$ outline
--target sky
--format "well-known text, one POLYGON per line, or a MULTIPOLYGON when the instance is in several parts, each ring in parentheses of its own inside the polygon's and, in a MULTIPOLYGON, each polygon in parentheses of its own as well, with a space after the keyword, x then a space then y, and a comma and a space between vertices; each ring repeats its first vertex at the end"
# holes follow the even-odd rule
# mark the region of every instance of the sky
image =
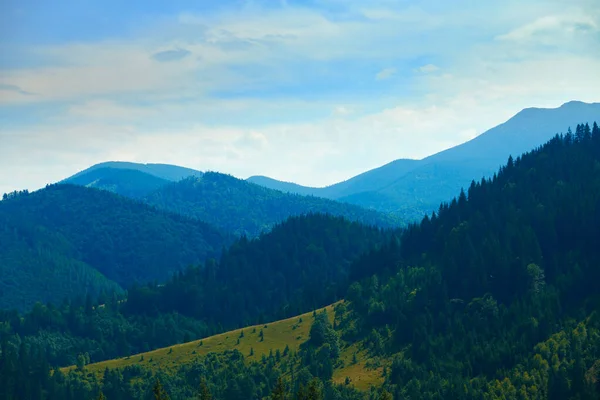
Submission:
POLYGON ((65 178, 96 163, 106 161, 159 162, 228 173, 241 178, 259 174, 315 187, 334 183, 400 158, 421 158, 466 141, 503 122, 525 107, 557 107, 570 100, 600 102, 600 2, 596 0, 467 0, 304 0, 300 1, 186 0, 93 0, 1 0, 0 5, 0 193, 26 188, 32 190, 65 178))

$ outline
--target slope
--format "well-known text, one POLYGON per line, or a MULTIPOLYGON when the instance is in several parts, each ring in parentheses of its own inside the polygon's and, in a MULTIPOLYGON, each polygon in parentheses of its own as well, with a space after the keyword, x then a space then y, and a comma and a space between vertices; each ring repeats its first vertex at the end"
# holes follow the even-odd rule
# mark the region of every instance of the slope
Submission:
MULTIPOLYGON (((156 373, 178 374, 184 365, 192 365, 213 353, 222 354, 238 350, 243 356, 246 363, 259 362, 266 358, 275 356, 283 360, 290 353, 299 353, 310 337, 310 332, 314 319, 314 312, 309 312, 300 315, 266 324, 254 325, 197 340, 116 359, 85 365, 86 372, 94 374, 101 379, 106 370, 124 369, 128 367, 141 368, 156 373)), ((348 379, 353 386, 361 390, 366 390, 383 384, 382 367, 368 367, 370 360, 363 349, 364 343, 342 343, 340 357, 342 361, 334 368, 333 381, 342 384, 348 379), (361 358, 354 361, 355 353, 361 358)), ((331 323, 337 318, 336 307, 340 302, 315 311, 326 312, 331 323)), ((60 369, 64 373, 76 371, 77 367, 74 365, 60 369)))
POLYGON ((396 225, 396 220, 389 216, 355 206, 315 197, 294 195, 266 188, 223 174, 209 172, 200 177, 193 177, 164 187, 145 197, 148 203, 157 207, 203 220, 227 232, 254 237, 291 216, 312 213, 327 213, 365 224, 389 227, 396 225))
POLYGON ((554 109, 530 108, 523 110, 504 123, 487 131, 470 141, 420 160, 398 160, 345 181, 323 188, 309 188, 290 184, 284 185, 280 182, 266 178, 250 178, 257 183, 287 191, 309 193, 313 195, 337 200, 385 212, 390 212, 406 220, 420 219, 425 213, 435 210, 440 202, 447 200, 463 187, 467 187, 472 180, 491 176, 507 159, 511 155, 515 157, 542 144, 551 138, 555 133, 564 131, 567 127, 586 122, 591 124, 600 114, 600 103, 587 103, 572 101, 554 109))
MULTIPOLYGON (((346 297, 353 317, 347 335, 351 337, 370 336, 371 353, 394 358, 385 383, 395 397, 488 398, 597 398, 600 392, 586 376, 600 356, 598 346, 590 346, 597 338, 600 303, 600 255, 598 226, 600 221, 600 130, 595 123, 592 129, 579 125, 574 135, 557 136, 541 148, 507 163, 492 179, 474 183, 449 204, 443 204, 437 213, 412 226, 401 236, 401 246, 388 246, 365 256, 360 262, 362 281, 351 286, 346 297), (561 331, 568 331, 587 319, 595 333, 586 338, 585 327, 576 327, 577 344, 566 357, 558 345, 541 350, 535 346, 561 331), (530 394, 510 394, 514 382, 530 394)), ((558 336, 574 337, 565 333, 558 336)))
POLYGON ((63 183, 95 188, 109 191, 129 198, 140 199, 163 186, 167 185, 171 181, 134 169, 126 169, 111 167, 89 169, 85 172, 64 180, 63 183))
POLYGON ((124 307, 126 312, 134 314, 151 314, 158 311, 164 313, 174 312, 206 321, 212 324, 219 324, 226 329, 263 321, 283 318, 332 303, 342 296, 349 283, 350 265, 365 251, 386 242, 393 233, 351 222, 339 217, 314 214, 306 216, 293 217, 274 227, 272 231, 252 240, 242 237, 222 254, 218 262, 210 260, 202 267, 191 268, 159 286, 153 285, 135 290, 130 290, 128 300, 124 307))
POLYGON ((289 182, 284 182, 263 176, 253 176, 247 179, 250 182, 273 189, 296 194, 317 196, 332 199, 340 199, 358 193, 374 191, 392 184, 396 180, 413 169, 419 166, 419 160, 403 159, 399 159, 372 170, 367 171, 352 178, 326 187, 320 188, 308 187, 289 182))
POLYGON ((155 210, 146 205, 117 196, 109 192, 69 185, 54 185, 33 193, 15 196, 0 203, 0 223, 2 234, 8 241, 2 247, 1 257, 4 261, 0 266, 5 286, 15 286, 19 289, 4 293, 2 307, 24 301, 19 308, 24 309, 35 300, 61 301, 59 288, 64 285, 72 288, 78 282, 98 281, 99 285, 96 289, 114 286, 106 284, 99 274, 124 287, 134 283, 166 279, 174 272, 190 264, 199 262, 220 252, 221 248, 228 243, 228 239, 207 224, 155 210), (50 274, 48 265, 54 265, 57 269, 53 279, 40 280, 50 274), (48 286, 58 290, 45 292, 42 288, 48 286), (63 282, 66 272, 70 271, 68 282, 63 282), (28 276, 38 276, 36 280, 24 279, 28 276), (95 269, 98 273, 92 273, 88 267, 95 269))
MULTIPOLYGON (((74 363, 77 355, 87 353, 93 362, 149 350, 219 333, 246 325, 268 322, 296 315, 331 303, 339 299, 346 290, 351 263, 367 249, 386 242, 392 233, 350 222, 342 218, 316 214, 291 218, 274 228, 271 232, 253 240, 242 237, 222 252, 219 259, 208 259, 204 265, 200 264, 175 274, 167 280, 128 287, 126 297, 103 296, 98 300, 101 304, 96 307, 93 299, 73 298, 54 306, 36 305, 30 312, 18 313, 0 312, 0 324, 6 333, 18 335, 20 343, 33 347, 41 347, 48 363, 62 366, 74 363)), ((88 192, 95 192, 123 201, 120 197, 93 189, 75 188, 88 192)), ((28 282, 17 282, 24 288, 29 288, 28 282)), ((184 251, 183 243, 177 251, 184 251)), ((156 249, 142 250, 150 253, 156 249)))
MULTIPOLYGON (((89 371, 98 374, 103 373, 106 368, 116 369, 134 365, 144 365, 155 371, 159 369, 168 370, 174 370, 182 364, 191 362, 198 357, 205 356, 211 352, 224 352, 228 350, 237 350, 244 354, 248 360, 260 360, 263 355, 268 356, 269 352, 284 351, 286 346, 291 350, 297 351, 300 345, 307 340, 311 324, 312 311, 304 314, 266 324, 253 325, 212 336, 184 343, 116 359, 104 361, 87 365, 89 371), (261 340, 261 330, 263 334, 263 340, 261 340)), ((332 318, 333 316, 333 305, 324 308, 332 318)), ((63 373, 75 369, 75 365, 62 368, 63 373)))
POLYGON ((36 302, 58 301, 68 298, 83 297, 88 295, 95 299, 102 293, 122 294, 122 288, 85 262, 77 259, 77 253, 72 244, 61 234, 40 226, 14 225, 0 217, 0 304, 2 308, 24 310, 29 308, 36 302))
POLYGON ((71 180, 79 177, 97 169, 104 169, 109 168, 135 170, 169 181, 177 181, 190 176, 201 176, 203 172, 188 168, 174 165, 166 164, 150 163, 146 164, 120 161, 110 161, 96 164, 64 180, 63 183, 67 183, 71 180))

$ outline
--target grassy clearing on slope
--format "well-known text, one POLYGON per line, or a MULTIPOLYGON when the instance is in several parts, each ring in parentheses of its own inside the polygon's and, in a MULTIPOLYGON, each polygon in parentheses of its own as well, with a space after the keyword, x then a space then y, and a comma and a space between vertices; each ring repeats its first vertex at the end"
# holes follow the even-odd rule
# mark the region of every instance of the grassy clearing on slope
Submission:
POLYGON ((372 386, 378 387, 382 385, 384 381, 383 374, 383 366, 388 364, 387 360, 380 361, 379 363, 375 363, 369 356, 367 351, 361 347, 362 343, 354 343, 342 350, 340 357, 343 362, 343 367, 335 369, 332 379, 334 383, 343 384, 346 382, 346 378, 350 378, 350 384, 360 390, 366 391, 372 386), (375 367, 368 366, 372 363, 375 364, 382 364, 381 366, 375 367), (354 356, 356 353, 356 362, 354 362, 354 356))
MULTIPOLYGON (((290 350, 297 351, 300 345, 308 340, 313 318, 311 312, 294 317, 266 324, 247 327, 206 338, 117 359, 87 365, 86 369, 99 375, 107 368, 112 369, 123 368, 128 366, 139 365, 155 371, 159 369, 168 370, 173 369, 179 365, 191 362, 211 352, 221 353, 227 350, 237 349, 250 361, 259 361, 263 355, 268 356, 269 352, 278 350, 283 351, 287 345, 290 350), (260 333, 262 329, 264 340, 261 342, 260 333), (253 349, 253 356, 249 355, 253 349)), ((325 308, 330 318, 334 318, 333 304, 325 308)), ((63 372, 67 372, 75 368, 74 366, 62 368, 63 372)))
MULTIPOLYGON (((242 353, 247 361, 258 361, 264 356, 268 356, 270 352, 283 351, 287 345, 291 351, 298 351, 301 344, 308 340, 310 331, 313 321, 313 312, 309 312, 302 315, 266 324, 250 326, 206 338, 117 359, 109 360, 87 365, 86 369, 88 373, 94 373, 101 378, 105 369, 117 369, 137 365, 147 368, 155 372, 160 369, 164 371, 173 371, 183 364, 191 363, 211 352, 218 353, 236 349, 242 353), (261 341, 260 334, 262 329, 264 340, 261 341)), ((341 384, 346 383, 346 378, 350 378, 350 384, 361 390, 367 390, 372 386, 380 386, 383 382, 383 365, 388 364, 386 360, 375 362, 369 356, 362 343, 353 343, 342 347, 340 358, 343 366, 334 369, 333 382, 341 384), (379 366, 373 367, 368 364, 374 364, 379 366)), ((336 303, 325 308, 332 323, 335 315, 334 310, 336 303)), ((65 373, 74 370, 75 365, 61 369, 65 373)))

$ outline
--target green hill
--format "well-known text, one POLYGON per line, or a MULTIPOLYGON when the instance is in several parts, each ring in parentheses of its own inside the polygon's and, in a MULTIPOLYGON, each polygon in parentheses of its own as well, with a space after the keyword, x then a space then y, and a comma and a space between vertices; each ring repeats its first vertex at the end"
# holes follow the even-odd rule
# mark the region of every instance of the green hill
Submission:
MULTIPOLYGON (((291 218, 275 227, 271 232, 253 240, 242 238, 237 240, 217 258, 176 273, 169 280, 127 287, 127 294, 122 297, 100 296, 100 306, 94 306, 94 300, 72 296, 64 302, 46 306, 38 304, 30 311, 22 314, 0 311, 0 326, 4 326, 6 334, 19 335, 19 342, 32 348, 41 348, 49 364, 62 366, 74 363, 78 353, 86 353, 95 362, 183 342, 247 325, 277 320, 330 304, 340 298, 346 290, 352 262, 365 250, 386 242, 392 233, 350 222, 342 218, 317 214, 291 218)), ((96 190, 76 188, 81 191, 98 193, 122 201, 126 199, 96 190)), ((22 286, 25 290, 32 290, 25 282, 22 286)))
POLYGON ((401 238, 401 246, 383 247, 362 259, 361 281, 350 286, 346 299, 350 305, 354 337, 369 335, 373 353, 394 358, 385 384, 396 397, 409 396, 478 399, 522 398, 593 399, 598 397, 597 368, 600 352, 598 311, 600 307, 600 250, 599 246, 600 204, 600 130, 595 123, 593 129, 579 124, 574 135, 557 136, 542 147, 507 163, 494 178, 475 183, 448 204, 443 204, 436 213, 409 227, 401 238), (541 345, 556 333, 559 338, 577 337, 578 345, 541 345))
POLYGON ((42 226, 14 225, 0 217, 0 306, 5 309, 27 310, 36 302, 55 302, 68 298, 89 295, 96 299, 101 293, 115 293, 122 295, 122 287, 107 278, 92 266, 77 258, 77 252, 72 243, 59 233, 42 226))
POLYGON ((67 179, 62 183, 67 183, 82 186, 106 190, 129 198, 140 199, 150 193, 171 182, 171 181, 134 169, 125 169, 107 167, 103 168, 95 168, 67 179))
POLYGON ((307 216, 293 217, 274 227, 272 231, 252 240, 241 238, 222 254, 218 261, 209 260, 205 265, 188 269, 161 285, 152 285, 135 290, 130 290, 126 310, 131 313, 144 314, 156 312, 173 312, 200 319, 229 328, 246 325, 259 320, 273 320, 295 315, 305 311, 330 304, 343 296, 349 283, 349 275, 352 263, 363 253, 388 241, 392 233, 335 217, 318 214, 312 214, 307 216))
POLYGON ((2 308, 17 306, 21 310, 29 308, 35 301, 62 301, 66 295, 96 294, 103 290, 119 290, 132 284, 167 279, 172 273, 216 255, 230 241, 215 229, 204 223, 156 210, 146 205, 126 199, 108 192, 69 185, 54 185, 30 194, 19 194, 0 202, 0 281, 2 308))
POLYGON ((188 168, 169 164, 147 163, 148 164, 119 161, 110 161, 96 164, 64 180, 62 183, 66 183, 77 178, 80 178, 89 173, 96 170, 102 169, 105 173, 107 169, 134 170, 168 181, 177 181, 192 176, 202 176, 203 172, 188 168))
POLYGON ((255 237, 291 216, 313 213, 326 213, 337 216, 342 216, 352 221, 383 227, 398 226, 398 221, 384 214, 352 205, 316 197, 295 195, 265 188, 231 176, 207 171, 202 177, 191 177, 176 183, 161 188, 146 197, 148 203, 157 207, 203 220, 227 232, 255 237))

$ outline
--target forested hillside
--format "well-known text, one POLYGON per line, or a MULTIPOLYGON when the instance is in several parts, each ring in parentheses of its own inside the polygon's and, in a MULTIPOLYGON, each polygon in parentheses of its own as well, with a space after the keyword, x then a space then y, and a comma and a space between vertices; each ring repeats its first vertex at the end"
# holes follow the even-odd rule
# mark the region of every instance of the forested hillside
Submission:
POLYGON ((64 183, 106 190, 129 198, 140 199, 163 186, 167 185, 170 181, 155 176, 135 169, 107 168, 95 168, 84 174, 79 174, 64 181, 64 183))
POLYGON ((493 178, 476 183, 449 204, 442 205, 437 213, 410 227, 401 238, 401 247, 389 246, 371 254, 362 264, 378 274, 351 285, 346 298, 350 303, 352 327, 347 334, 357 337, 368 335, 373 345, 372 351, 394 358, 385 382, 396 398, 432 398, 596 399, 600 394, 598 385, 600 286, 600 233, 597 228, 600 224, 600 131, 595 123, 592 129, 583 125, 578 126, 574 135, 557 136, 540 149, 509 162, 493 178), (397 262, 379 262, 391 258, 397 262), (575 339, 569 345, 566 338, 575 339))
POLYGON ((193 169, 170 164, 146 163, 148 164, 119 161, 110 161, 97 164, 77 173, 61 182, 62 183, 68 183, 74 179, 78 179, 96 170, 101 169, 106 170, 106 169, 135 170, 168 181, 177 181, 192 176, 202 176, 203 172, 193 169))
POLYGON ((184 215, 194 217, 207 222, 227 232, 255 237, 271 228, 288 217, 310 213, 326 213, 339 216, 368 225, 376 225, 382 227, 391 227, 397 225, 398 221, 387 215, 352 205, 316 197, 291 194, 265 188, 231 176, 213 172, 209 172, 200 177, 192 177, 164 187, 147 196, 146 201, 154 206, 184 215))
MULTIPOLYGON (((526 155, 510 160, 494 177, 474 183, 451 202, 442 204, 438 211, 394 237, 375 230, 349 229, 346 221, 322 225, 328 217, 312 216, 291 220, 256 241, 242 238, 217 261, 176 276, 162 288, 154 285, 134 289, 127 304, 115 302, 101 309, 81 305, 59 311, 41 306, 22 318, 13 314, 4 315, 0 391, 22 398, 43 398, 42 391, 66 398, 95 398, 105 395, 110 399, 144 398, 192 398, 236 400, 251 398, 343 400, 436 399, 549 399, 596 400, 600 395, 600 230, 600 128, 579 125, 573 133, 554 137, 550 142, 526 155), (138 322, 175 315, 188 322, 204 313, 212 324, 219 318, 231 324, 251 319, 279 315, 281 307, 299 291, 305 296, 298 304, 308 307, 336 296, 349 283, 344 302, 337 305, 334 322, 323 313, 313 313, 308 339, 294 351, 274 351, 258 360, 236 349, 199 356, 193 361, 164 370, 142 357, 122 370, 105 370, 102 380, 84 368, 88 358, 82 351, 77 368, 67 374, 49 372, 42 346, 60 341, 44 339, 55 332, 61 318, 92 329, 84 341, 100 341, 99 325, 87 322, 100 316, 134 314, 138 322), (332 381, 334 370, 355 365, 380 373, 383 385, 366 393, 355 390, 350 376, 340 385, 332 381), (343 262, 343 271, 335 268, 359 239, 386 240, 388 245, 367 245, 352 252, 354 262, 343 262), (327 232, 302 240, 308 227, 327 232), (295 279, 304 270, 321 275, 295 279), (281 277, 269 277, 281 269, 281 277), (294 244, 284 245, 290 236, 294 244), (354 351, 350 359, 341 356, 354 351)), ((235 345, 246 340, 262 340, 269 334, 267 322, 258 332, 240 332, 235 345)), ((119 333, 117 344, 129 340, 119 333)))
POLYGON ((107 192, 70 185, 53 185, 36 192, 8 196, 0 205, 0 305, 4 308, 16 307, 22 310, 28 309, 36 301, 61 302, 66 296, 95 295, 103 291, 120 290, 134 283, 168 279, 172 273, 216 255, 232 241, 218 231, 205 223, 170 214, 107 192))
POLYGON ((270 232, 252 240, 241 238, 222 254, 219 261, 209 260, 204 266, 188 269, 163 285, 146 287, 131 292, 125 308, 132 313, 174 312, 208 321, 228 328, 239 327, 257 321, 272 320, 291 316, 332 303, 343 296, 349 283, 348 279, 351 263, 364 252, 387 241, 392 233, 375 228, 371 228, 336 217, 315 214, 301 217, 293 217, 276 227, 270 232))
POLYGON ((331 303, 341 297, 347 289, 350 265, 363 252, 389 240, 392 233, 350 222, 341 218, 322 215, 308 215, 291 219, 277 226, 273 231, 254 240, 239 239, 215 261, 211 259, 204 265, 192 267, 163 283, 129 287, 127 299, 107 295, 101 297, 97 303, 88 297, 46 306, 37 304, 32 311, 22 315, 7 311, 0 320, 5 322, 5 333, 18 334, 22 343, 43 349, 46 359, 53 365, 64 366, 74 364, 79 354, 88 354, 90 361, 94 362, 145 351, 211 335, 249 324, 266 322, 308 311, 331 303))

